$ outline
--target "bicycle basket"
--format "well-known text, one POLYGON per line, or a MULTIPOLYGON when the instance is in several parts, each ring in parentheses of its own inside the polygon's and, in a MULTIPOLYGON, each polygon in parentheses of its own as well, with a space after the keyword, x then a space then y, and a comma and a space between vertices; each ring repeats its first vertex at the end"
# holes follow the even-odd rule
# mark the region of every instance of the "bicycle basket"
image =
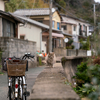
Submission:
POLYGON ((25 74, 26 69, 26 65, 27 61, 25 60, 10 60, 6 61, 7 63, 7 68, 8 76, 24 76, 25 74))

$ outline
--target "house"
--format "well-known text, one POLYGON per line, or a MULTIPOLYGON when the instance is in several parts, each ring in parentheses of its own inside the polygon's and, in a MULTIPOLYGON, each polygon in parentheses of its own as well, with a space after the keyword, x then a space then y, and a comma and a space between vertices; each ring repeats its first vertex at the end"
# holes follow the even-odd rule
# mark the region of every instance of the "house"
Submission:
POLYGON ((94 28, 91 24, 89 27, 89 32, 88 36, 92 35, 94 31, 94 28))
POLYGON ((24 25, 24 21, 19 19, 19 18, 16 17, 11 14, 0 10, 0 51, 4 51, 2 53, 2 60, 6 58, 7 57, 12 57, 14 56, 19 57, 23 56, 26 52, 29 52, 35 56, 36 50, 36 43, 34 42, 24 40, 18 39, 18 24, 23 23, 24 25))
MULTIPOLYGON (((14 14, 20 15, 21 16, 25 16, 37 21, 47 25, 49 25, 49 17, 50 9, 48 8, 37 8, 35 9, 20 9, 15 11, 14 14)), ((58 9, 52 8, 52 27, 56 29, 61 29, 61 17, 58 11, 56 10, 58 9)))
POLYGON ((13 37, 17 38, 18 36, 18 24, 21 23, 25 23, 23 21, 17 18, 9 13, 5 12, 0 10, 0 37, 13 37))
MULTIPOLYGON (((11 15, 18 17, 17 18, 25 22, 25 24, 20 24, 18 27, 18 38, 21 39, 32 41, 35 41, 37 44, 37 51, 42 51, 40 52, 44 51, 42 52, 47 53, 48 52, 49 40, 48 42, 49 38, 49 26, 39 22, 31 19, 27 17, 24 17, 14 14, 11 15)), ((59 38, 64 37, 63 34, 60 34, 61 31, 57 29, 53 28, 52 27, 53 34, 52 32, 52 37, 61 37, 59 38)), ((59 42, 58 45, 56 46, 59 46, 59 42)))
POLYGON ((11 1, 9 0, 0 0, 0 10, 5 11, 5 2, 11 1))
MULTIPOLYGON (((47 50, 46 51, 48 54, 49 46, 49 12, 50 12, 49 8, 38 8, 36 9, 20 9, 15 11, 14 14, 30 18, 31 20, 35 20, 42 24, 43 24, 44 27, 44 24, 48 26, 48 30, 46 32, 43 28, 42 35, 42 40, 43 42, 41 43, 45 44, 44 48, 46 45, 47 50)), ((65 44, 64 46, 65 42, 64 44, 64 36, 61 31, 60 28, 61 30, 61 17, 58 11, 54 8, 52 8, 52 25, 53 29, 52 34, 52 49, 53 47, 52 52, 54 49, 55 48, 61 47, 64 48, 65 44)), ((66 34, 66 35, 71 36, 70 34, 66 34)))
POLYGON ((61 14, 62 18, 61 26, 63 33, 70 33, 68 34, 72 35, 74 43, 73 43, 75 47, 75 49, 79 49, 80 47, 80 43, 79 42, 80 38, 86 39, 89 34, 89 30, 90 24, 86 21, 85 20, 74 17, 68 16, 63 14, 62 15, 61 14))

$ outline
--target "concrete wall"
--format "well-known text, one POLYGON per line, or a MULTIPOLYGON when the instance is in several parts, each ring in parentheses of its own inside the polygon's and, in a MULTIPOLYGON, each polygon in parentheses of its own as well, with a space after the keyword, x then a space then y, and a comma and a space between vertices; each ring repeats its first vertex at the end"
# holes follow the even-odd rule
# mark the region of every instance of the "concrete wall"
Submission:
POLYGON ((76 56, 76 50, 71 49, 67 49, 67 56, 76 56))
POLYGON ((57 57, 62 56, 66 56, 67 54, 67 49, 59 48, 54 48, 54 52, 57 57))
POLYGON ((56 55, 57 56, 87 56, 87 50, 80 50, 68 49, 58 48, 54 48, 54 52, 56 55))
POLYGON ((78 56, 87 56, 87 50, 78 50, 78 56))
POLYGON ((75 76, 75 74, 77 70, 77 65, 79 65, 85 58, 85 61, 87 57, 83 56, 85 57, 81 56, 78 56, 80 57, 63 57, 61 60, 62 65, 65 72, 65 74, 67 78, 67 80, 71 83, 72 83, 73 86, 75 82, 75 80, 71 77, 75 76))
POLYGON ((24 35, 25 36, 25 40, 33 41, 36 42, 36 50, 38 51, 39 50, 40 52, 41 47, 40 49, 41 45, 41 41, 40 43, 41 39, 41 35, 42 29, 39 27, 35 25, 28 23, 24 26, 19 27, 21 26, 19 24, 18 31, 18 38, 20 38, 20 35, 24 35))
POLYGON ((77 50, 71 49, 67 49, 67 56, 87 56, 87 50, 77 50))
POLYGON ((5 11, 5 7, 4 2, 3 0, 0 0, 0 10, 5 11))

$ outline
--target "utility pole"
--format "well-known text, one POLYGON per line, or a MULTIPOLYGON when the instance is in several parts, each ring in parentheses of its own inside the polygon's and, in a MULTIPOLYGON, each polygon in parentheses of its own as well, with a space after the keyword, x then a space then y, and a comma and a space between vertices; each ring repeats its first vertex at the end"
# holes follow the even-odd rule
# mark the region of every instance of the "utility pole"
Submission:
POLYGON ((50 22, 49 33, 49 52, 52 52, 52 0, 50 0, 50 6, 49 4, 50 8, 49 7, 50 11, 50 21, 49 24, 50 22))

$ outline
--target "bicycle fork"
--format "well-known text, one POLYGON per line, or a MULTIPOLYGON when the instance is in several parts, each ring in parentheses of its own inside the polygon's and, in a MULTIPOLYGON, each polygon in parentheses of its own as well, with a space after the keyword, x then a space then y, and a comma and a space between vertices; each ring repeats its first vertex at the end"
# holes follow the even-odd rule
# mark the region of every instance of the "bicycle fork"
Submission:
POLYGON ((16 78, 15 81, 15 98, 18 98, 18 78, 16 78))
POLYGON ((23 94, 26 90, 27 87, 25 79, 25 76, 21 76, 23 77, 17 77, 15 80, 15 98, 19 98, 17 97, 23 98, 23 94), (23 83, 23 84, 22 85, 22 83, 23 83), (23 92, 23 90, 24 90, 24 91, 23 92), (18 92, 19 92, 19 93, 18 94, 18 92))

